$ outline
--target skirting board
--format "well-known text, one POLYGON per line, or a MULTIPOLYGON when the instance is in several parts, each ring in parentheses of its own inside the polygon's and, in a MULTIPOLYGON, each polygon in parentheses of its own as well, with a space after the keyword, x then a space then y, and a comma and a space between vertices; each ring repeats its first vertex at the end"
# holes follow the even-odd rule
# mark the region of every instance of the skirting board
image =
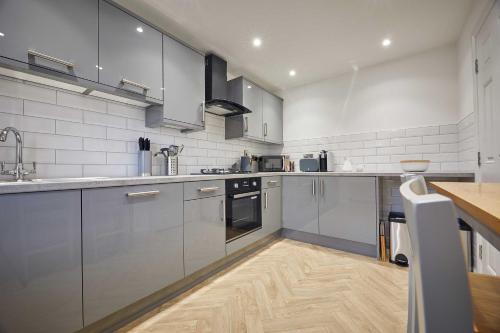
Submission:
POLYGON ((359 254, 376 258, 377 256, 377 246, 338 238, 331 237, 299 231, 283 228, 281 234, 282 237, 307 243, 309 243, 331 248, 340 250, 359 254))

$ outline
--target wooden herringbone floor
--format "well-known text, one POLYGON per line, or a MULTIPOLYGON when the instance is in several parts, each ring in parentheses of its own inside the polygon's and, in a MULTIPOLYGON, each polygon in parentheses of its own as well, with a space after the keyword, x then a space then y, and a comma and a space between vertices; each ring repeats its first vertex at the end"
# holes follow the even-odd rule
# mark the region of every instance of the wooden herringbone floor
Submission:
POLYGON ((212 332, 216 333, 235 332, 371 332, 404 332, 406 328, 407 286, 407 271, 372 259, 318 246, 287 240, 280 240, 253 255, 242 262, 223 271, 191 290, 170 301, 125 328, 120 332, 212 332))

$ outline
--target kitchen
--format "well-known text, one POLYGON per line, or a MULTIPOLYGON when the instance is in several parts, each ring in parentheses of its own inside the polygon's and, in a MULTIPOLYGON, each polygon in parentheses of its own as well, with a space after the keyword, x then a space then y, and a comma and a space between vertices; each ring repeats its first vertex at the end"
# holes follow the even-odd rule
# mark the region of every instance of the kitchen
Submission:
POLYGON ((499 90, 495 85, 500 61, 500 2, 491 0, 443 0, 414 3, 394 1, 312 2, 105 0, 1 0, 0 5, 0 287, 0 332, 194 332, 285 332, 342 331, 423 332, 446 331, 499 331, 500 285, 499 141, 499 90), (441 242, 418 236, 421 216, 413 211, 427 208, 411 193, 448 202, 439 209, 441 242), (427 266, 427 253, 418 246, 420 238, 436 255, 427 266), (447 287, 440 284, 447 269, 455 278, 447 287), (432 290, 443 302, 440 307, 432 307, 432 290))

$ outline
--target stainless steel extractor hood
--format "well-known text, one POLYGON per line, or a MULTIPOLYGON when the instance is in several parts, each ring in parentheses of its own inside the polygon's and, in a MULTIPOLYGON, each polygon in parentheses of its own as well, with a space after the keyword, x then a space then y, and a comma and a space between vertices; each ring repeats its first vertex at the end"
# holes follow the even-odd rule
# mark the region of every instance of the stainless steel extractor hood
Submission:
POLYGON ((239 115, 247 113, 251 113, 251 110, 239 104, 228 99, 227 68, 227 62, 214 54, 210 54, 205 57, 205 112, 225 117, 239 115))

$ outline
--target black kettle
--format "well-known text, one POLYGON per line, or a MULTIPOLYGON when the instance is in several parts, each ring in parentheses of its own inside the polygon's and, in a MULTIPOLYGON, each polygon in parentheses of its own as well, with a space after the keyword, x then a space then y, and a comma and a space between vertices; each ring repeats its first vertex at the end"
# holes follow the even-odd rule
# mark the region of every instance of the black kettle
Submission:
POLYGON ((319 154, 319 171, 322 172, 326 172, 327 170, 327 152, 326 150, 322 150, 319 154))

